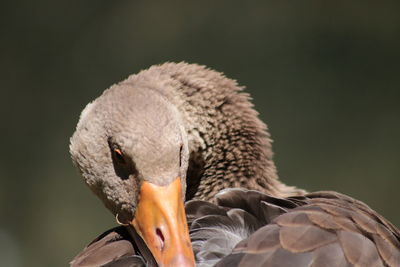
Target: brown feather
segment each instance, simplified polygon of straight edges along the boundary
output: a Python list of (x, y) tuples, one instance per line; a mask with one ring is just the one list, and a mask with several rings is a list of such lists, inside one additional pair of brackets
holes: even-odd
[(133, 246), (132, 241), (127, 232), (125, 228), (121, 227), (117, 227), (106, 232), (101, 235), (92, 242), (79, 254), (73, 259), (71, 263), (71, 267), (97, 266), (101, 266), (109, 263), (117, 261), (123, 258), (132, 256), (137, 254)]
[[(377, 266), (398, 266), (400, 251), (399, 241), (400, 237), (399, 231), (390, 227), (370, 209), (364, 204), (358, 202), (347, 196), (335, 193), (321, 192), (310, 194), (296, 201), (283, 199), (272, 198), (259, 192), (235, 189), (225, 191), (216, 196), (219, 203), (218, 208), (227, 208), (232, 209), (237, 203), (256, 218), (265, 224), (235, 246), (230, 254), (221, 255), (218, 266), (264, 266)], [(273, 218), (265, 218), (256, 214), (263, 214), (262, 209), (269, 209), (268, 204), (278, 204), (283, 204), (285, 212)], [(206, 224), (196, 228), (196, 236), (201, 237), (203, 231), (211, 226)], [(202, 254), (212, 253), (212, 247), (202, 246)], [(199, 261), (200, 266), (213, 266), (208, 261)], [(230, 226), (228, 222), (224, 226), (225, 231), (229, 231)], [(376, 234), (372, 234), (371, 229), (375, 229)], [(257, 202), (266, 204), (261, 207)], [(280, 258), (285, 254), (285, 259)], [(249, 203), (253, 205), (251, 209)]]

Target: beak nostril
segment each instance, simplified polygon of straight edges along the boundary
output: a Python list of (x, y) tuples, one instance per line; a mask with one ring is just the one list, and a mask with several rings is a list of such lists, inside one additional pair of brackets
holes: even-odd
[(162, 251), (164, 247), (164, 243), (165, 239), (163, 234), (160, 228), (156, 228), (156, 234), (158, 237), (160, 241), (160, 248)]

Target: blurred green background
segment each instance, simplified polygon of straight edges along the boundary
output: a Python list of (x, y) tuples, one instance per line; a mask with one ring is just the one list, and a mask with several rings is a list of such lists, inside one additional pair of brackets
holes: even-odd
[(400, 1), (190, 1), (86, 1), (48, 0), (30, 1), (2, 1), (0, 10), (1, 32), (0, 53), (1, 103), (0, 107), (2, 151), (0, 162), (0, 258), (3, 266), (65, 266), (73, 256), (98, 234), (115, 224), (115, 220), (83, 183), (71, 162), (68, 150), (69, 140), (84, 106), (112, 84), (151, 65), (169, 61), (184, 61), (203, 64), (224, 72), (247, 87), (263, 120), (268, 123), (274, 140), (275, 158), (283, 181), (311, 190), (337, 190), (362, 200), (399, 226), (400, 150), (400, 74)]

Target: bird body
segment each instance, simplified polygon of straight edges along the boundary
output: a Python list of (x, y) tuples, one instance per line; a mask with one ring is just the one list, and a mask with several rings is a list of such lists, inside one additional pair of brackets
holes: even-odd
[(191, 236), (198, 266), (338, 266), (399, 266), (400, 232), (392, 225), (362, 202), (341, 194), (327, 191), (307, 194), (303, 196), (284, 198), (276, 198), (259, 192), (239, 189), (231, 189), (217, 195), (217, 205), (210, 205), (196, 201), (192, 201), (187, 204), (187, 212), (191, 229)]
[[(279, 180), (272, 157), (271, 141), (265, 124), (259, 119), (249, 97), (235, 81), (226, 78), (222, 74), (194, 64), (178, 63), (166, 63), (141, 72), (110, 88), (85, 108), (71, 141), (70, 151), (74, 161), (88, 185), (120, 222), (129, 225), (113, 229), (100, 236), (73, 260), (72, 266), (132, 266), (151, 265), (176, 266), (181, 265), (192, 266), (192, 256), (186, 244), (185, 233), (189, 231), (197, 264), (203, 266), (400, 266), (400, 234), (398, 229), (363, 203), (335, 192), (323, 192), (311, 193), (286, 185)], [(171, 202), (180, 217), (183, 211), (183, 195), (187, 201), (186, 210), (189, 229), (184, 218), (178, 220), (180, 231), (171, 226), (170, 209), (163, 206), (163, 202)], [(154, 208), (155, 194), (166, 197)], [(181, 233), (183, 238), (174, 238)], [(140, 219), (143, 209), (145, 216)]]

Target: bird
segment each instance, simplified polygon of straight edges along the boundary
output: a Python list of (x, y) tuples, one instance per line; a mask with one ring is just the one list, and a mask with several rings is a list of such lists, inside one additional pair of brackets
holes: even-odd
[(72, 267), (91, 266), (319, 266), (400, 266), (400, 232), (398, 228), (361, 201), (333, 191), (310, 192), (284, 183), (279, 179), (273, 159), (272, 142), (267, 126), (260, 120), (249, 95), (238, 83), (221, 73), (197, 64), (167, 62), (141, 71), (112, 86), (85, 107), (70, 141), (70, 155), (86, 184), (113, 214), (120, 225), (103, 233), (82, 250), (71, 262)]

